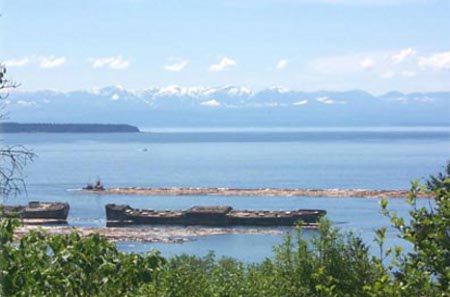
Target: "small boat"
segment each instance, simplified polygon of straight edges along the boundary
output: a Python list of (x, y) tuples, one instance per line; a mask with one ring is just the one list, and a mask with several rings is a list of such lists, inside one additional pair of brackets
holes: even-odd
[(63, 224), (67, 223), (67, 219), (70, 207), (68, 203), (56, 202), (44, 202), (32, 201), (27, 204), (29, 205), (9, 206), (3, 206), (4, 216), (11, 218), (19, 218), (23, 223), (28, 224)]
[(195, 206), (187, 210), (145, 210), (132, 208), (128, 205), (107, 204), (106, 208), (107, 226), (146, 225), (182, 225), (186, 226), (193, 225), (216, 226), (222, 227), (237, 226), (294, 226), (300, 221), (307, 225), (312, 225), (317, 224), (322, 216), (326, 214), (326, 211), (322, 210), (309, 209), (289, 211), (236, 210), (229, 206)]
[(100, 180), (97, 180), (95, 184), (88, 183), (83, 189), (83, 190), (94, 191), (104, 191), (105, 189), (103, 185)]

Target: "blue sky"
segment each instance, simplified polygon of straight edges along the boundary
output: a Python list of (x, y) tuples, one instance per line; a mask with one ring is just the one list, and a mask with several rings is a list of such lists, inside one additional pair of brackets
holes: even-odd
[(173, 1), (115, 0), (39, 0), (3, 0), (0, 5), (2, 16), (0, 20), (0, 58), (8, 68), (11, 77), (20, 82), (24, 90), (47, 89), (71, 90), (93, 88), (119, 84), (132, 90), (166, 85), (204, 86), (238, 85), (259, 89), (276, 86), (299, 90), (338, 90), (361, 89), (377, 94), (392, 90), (409, 91), (450, 91), (450, 1), (444, 0), (221, 0), (214, 1), (196, 0)]

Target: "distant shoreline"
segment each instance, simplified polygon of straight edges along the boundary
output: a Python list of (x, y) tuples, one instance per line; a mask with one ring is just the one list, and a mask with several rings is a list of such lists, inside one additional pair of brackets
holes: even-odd
[(59, 123), (26, 123), (6, 122), (0, 124), (0, 132), (3, 133), (139, 133), (140, 131), (138, 127), (125, 124), (79, 124), (73, 123), (69, 124)]
[[(311, 197), (333, 197), (337, 198), (350, 197), (373, 198), (407, 198), (409, 194), (409, 190), (378, 190), (356, 189), (288, 189), (266, 188), (245, 189), (243, 188), (175, 188), (147, 188), (132, 187), (128, 188), (111, 188), (103, 190), (84, 190), (85, 192), (99, 194), (135, 195), (168, 196), (190, 196), (194, 195), (215, 196), (258, 196)], [(422, 194), (419, 198), (429, 198), (432, 197)]]

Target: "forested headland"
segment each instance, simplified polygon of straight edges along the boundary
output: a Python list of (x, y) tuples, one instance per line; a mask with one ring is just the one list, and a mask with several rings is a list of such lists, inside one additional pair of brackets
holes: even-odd
[(0, 132), (3, 133), (136, 133), (140, 132), (139, 128), (137, 127), (125, 124), (73, 124), (45, 123), (24, 123), (6, 122), (0, 124)]

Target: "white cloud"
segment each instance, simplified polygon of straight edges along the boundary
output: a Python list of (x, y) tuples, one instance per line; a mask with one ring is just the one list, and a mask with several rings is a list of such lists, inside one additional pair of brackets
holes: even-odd
[(425, 68), (429, 68), (435, 70), (450, 70), (450, 51), (446, 52), (437, 53), (433, 55), (426, 57), (419, 57), (418, 64), (420, 67)]
[(212, 107), (216, 107), (221, 106), (221, 103), (218, 101), (214, 99), (211, 99), (213, 100), (204, 101), (200, 103), (200, 105), (205, 106)]
[(217, 64), (213, 64), (209, 66), (209, 70), (212, 71), (223, 71), (228, 69), (238, 64), (232, 59), (228, 57), (223, 57)]
[(23, 57), (25, 58), (17, 59), (5, 60), (3, 64), (7, 67), (21, 67), (26, 65), (30, 63), (30, 59), (27, 57)]
[[(436, 69), (450, 69), (450, 52), (442, 53), (428, 57), (424, 57), (416, 59), (417, 53), (413, 48), (406, 48), (399, 51), (383, 51), (355, 53), (337, 56), (329, 56), (322, 57), (312, 60), (309, 64), (312, 71), (322, 75), (349, 75), (362, 74), (363, 70), (365, 75), (376, 75), (381, 78), (386, 79), (404, 77), (410, 77), (415, 76), (418, 71), (417, 62), (421, 63), (422, 68), (428, 67), (432, 67)], [(377, 70), (375, 73), (367, 70)]]
[(188, 64), (188, 60), (173, 59), (169, 59), (169, 64), (165, 65), (163, 68), (168, 71), (174, 72), (178, 72), (184, 69)]
[(119, 95), (115, 93), (115, 94), (112, 95), (111, 98), (112, 101), (117, 101), (121, 98), (120, 97)]
[(288, 60), (286, 59), (281, 59), (277, 62), (276, 69), (282, 69), (286, 68), (288, 64)]
[(306, 100), (300, 100), (296, 102), (295, 102), (291, 105), (298, 106), (304, 105), (308, 103), (308, 100), (304, 99)]
[(381, 74), (380, 77), (384, 79), (389, 79), (394, 77), (395, 76), (395, 72), (393, 71), (388, 71), (386, 72)]
[(108, 68), (118, 70), (124, 69), (129, 67), (130, 63), (128, 60), (124, 60), (122, 56), (117, 56), (115, 57), (111, 57), (93, 58), (89, 60), (91, 63), (92, 68), (96, 69), (99, 68)]
[(375, 60), (373, 58), (369, 57), (366, 57), (360, 61), (360, 67), (362, 67), (364, 69), (369, 69), (374, 67), (375, 65)]
[(51, 56), (47, 57), (40, 57), (39, 60), (39, 66), (44, 69), (53, 68), (59, 67), (65, 64), (67, 60), (66, 61), (66, 57), (56, 57)]
[(393, 55), (392, 55), (391, 59), (396, 63), (398, 63), (402, 62), (406, 59), (414, 56), (415, 54), (416, 56), (417, 51), (411, 48), (406, 48), (397, 53)]

